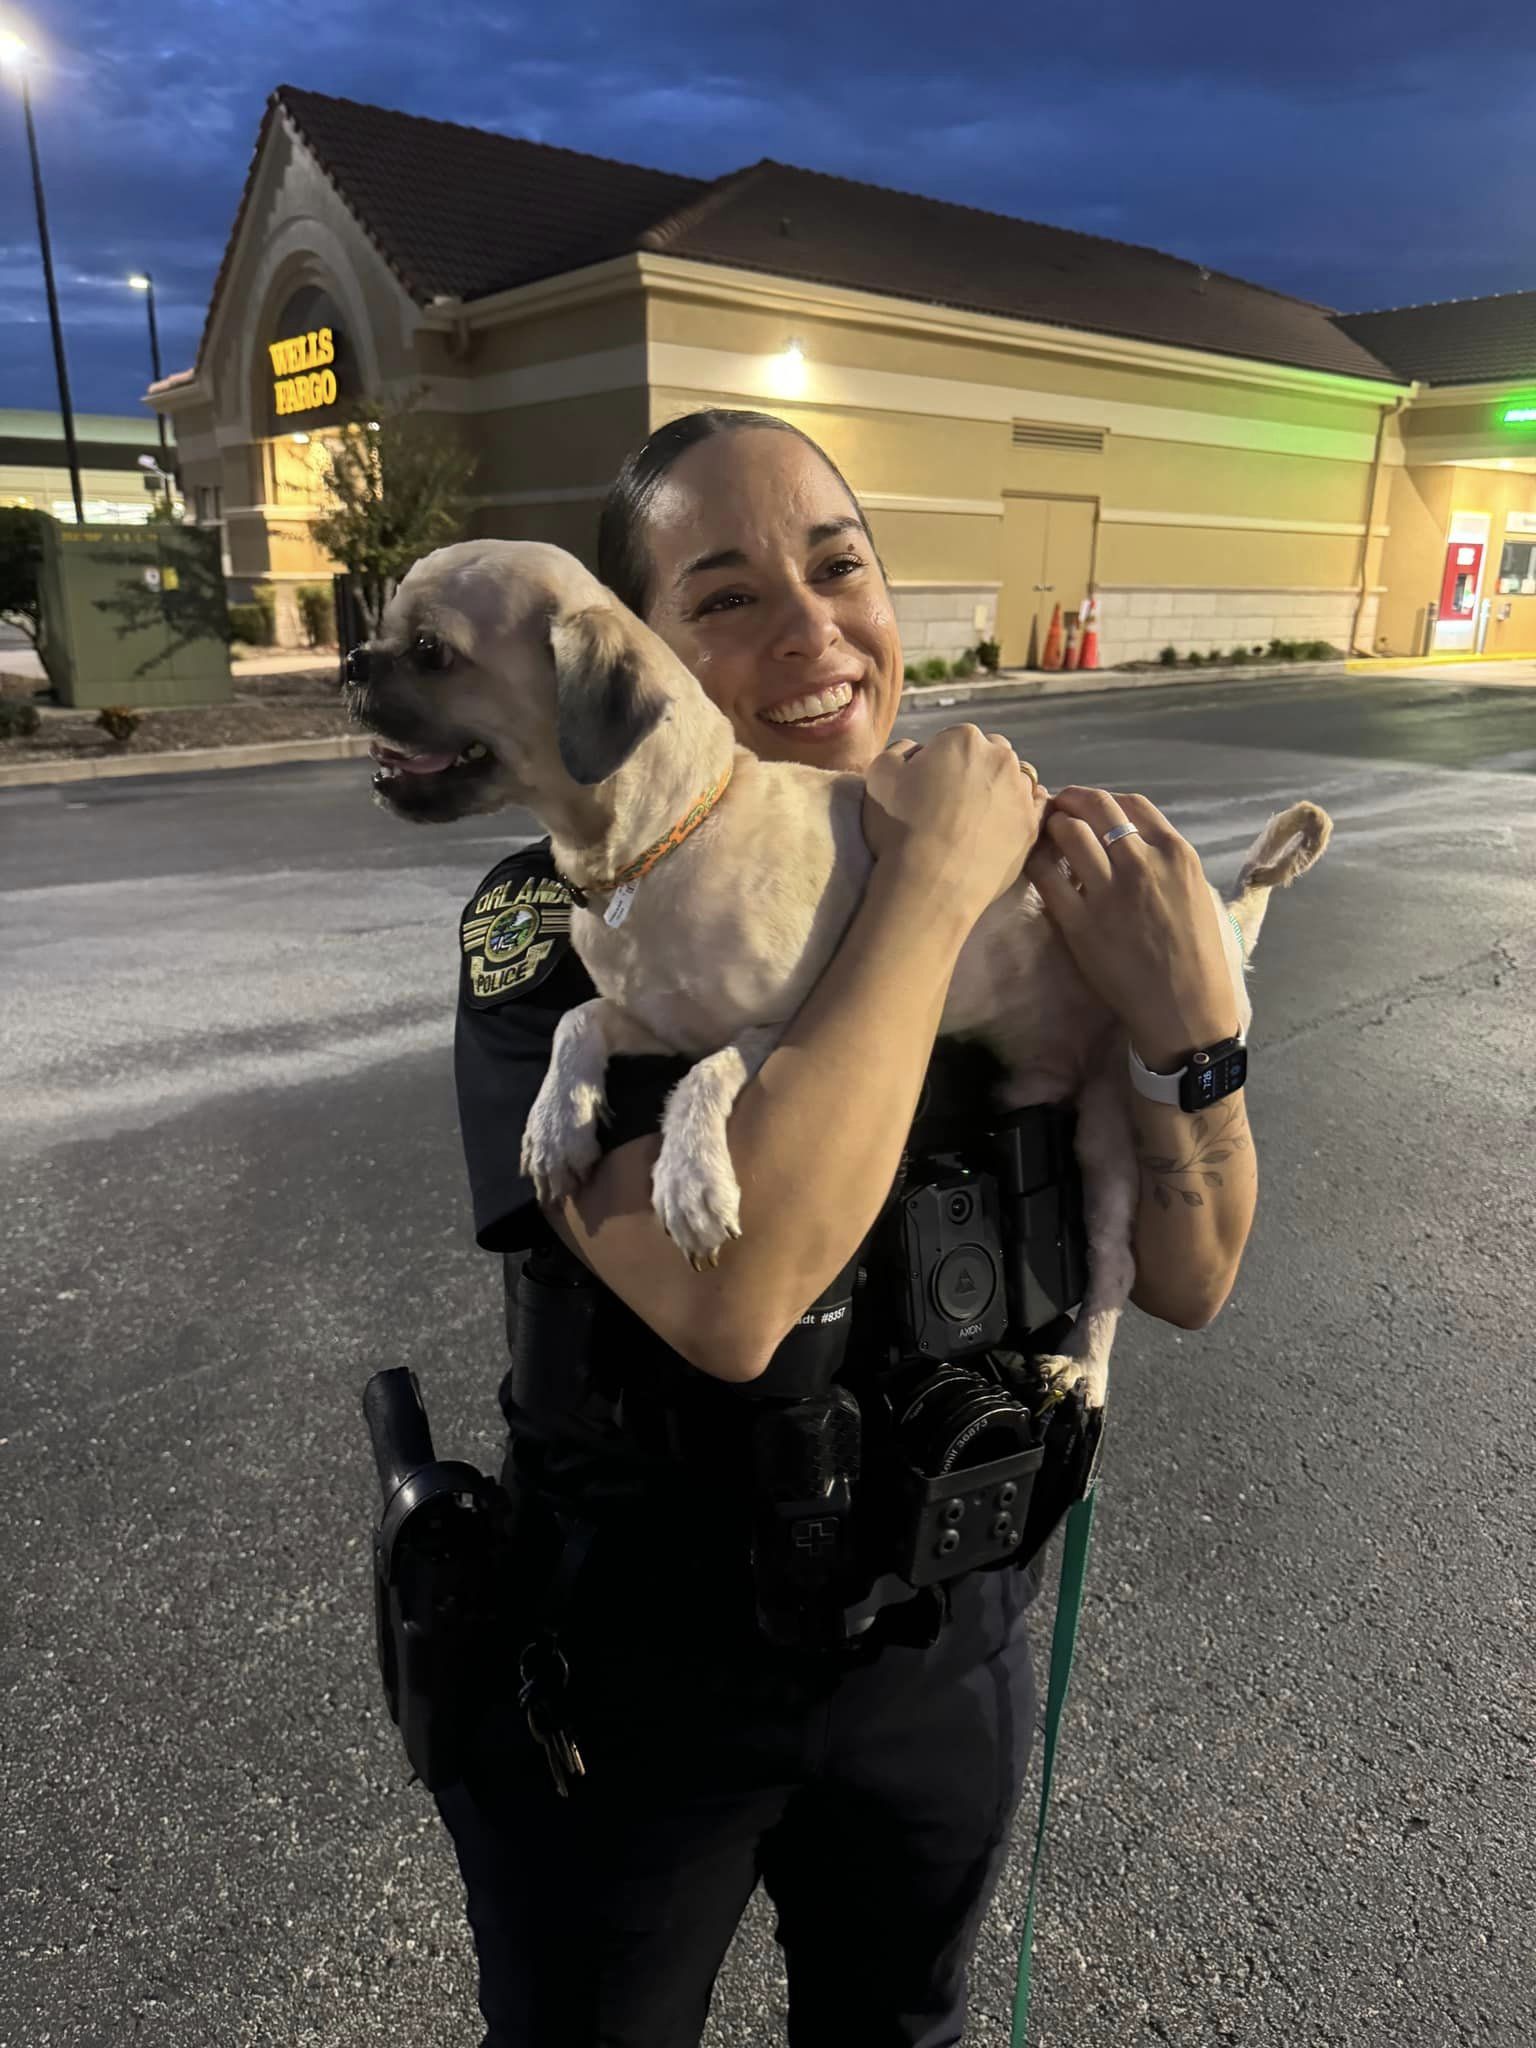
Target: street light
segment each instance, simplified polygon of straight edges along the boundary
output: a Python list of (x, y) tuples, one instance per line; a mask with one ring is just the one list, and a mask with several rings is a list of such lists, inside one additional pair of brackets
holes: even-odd
[[(153, 374), (156, 385), (162, 380), (162, 372), (155, 309), (154, 287), (151, 274), (146, 273), (132, 275), (127, 281), (130, 287), (146, 294)], [(169, 469), (167, 435), (164, 415), (158, 409), (156, 413), (163, 469)]]
[(57, 300), (39, 156), (31, 105), (28, 72), (30, 53), (24, 41), (11, 32), (0, 32), (0, 62), (14, 70), (19, 78), (23, 106), (63, 425), (77, 522), (85, 523), (79, 463), (60, 318)]
[(165, 504), (168, 515), (174, 515), (174, 506), (172, 494), (174, 479), (169, 471), (156, 464), (155, 459), (148, 455), (140, 455), (137, 459), (138, 466), (164, 488)]

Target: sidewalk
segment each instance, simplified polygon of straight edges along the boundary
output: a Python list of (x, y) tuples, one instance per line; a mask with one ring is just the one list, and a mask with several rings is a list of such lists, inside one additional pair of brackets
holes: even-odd
[[(1264, 683), (1347, 675), (1386, 680), (1419, 679), (1463, 686), (1536, 689), (1536, 658), (1495, 659), (1475, 657), (1438, 657), (1429, 662), (1405, 663), (1373, 659), (1187, 670), (1157, 668), (1132, 672), (1116, 670), (1048, 674), (1008, 669), (996, 676), (905, 687), (900, 712), (909, 715), (961, 707), (978, 702), (1078, 696), (1134, 689), (1163, 689), (1237, 682)], [(323, 739), (279, 741), (69, 762), (0, 765), (0, 789), (116, 777), (231, 770), (299, 762), (353, 758), (367, 754), (370, 736), (361, 733)], [(237, 676), (277, 675), (330, 666), (311, 655), (269, 655), (232, 665)], [(7, 673), (15, 673), (8, 651), (2, 658)]]
[[(328, 679), (339, 677), (339, 657), (333, 648), (301, 651), (266, 650), (231, 662), (231, 676), (235, 680), (308, 672), (325, 675)], [(30, 647), (4, 644), (0, 649), (0, 675), (43, 682), (44, 673), (40, 660)]]

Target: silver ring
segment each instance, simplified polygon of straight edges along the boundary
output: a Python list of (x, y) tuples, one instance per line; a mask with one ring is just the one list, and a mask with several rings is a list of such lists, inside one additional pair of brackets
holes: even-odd
[(1130, 823), (1122, 823), (1101, 834), (1103, 844), (1107, 847), (1119, 840), (1131, 835), (1139, 835), (1140, 828)]

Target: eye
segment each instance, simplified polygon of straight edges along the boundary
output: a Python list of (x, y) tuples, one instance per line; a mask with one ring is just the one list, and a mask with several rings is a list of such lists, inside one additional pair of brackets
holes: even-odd
[(856, 571), (864, 566), (862, 558), (856, 554), (848, 554), (837, 558), (827, 564), (823, 573), (840, 580), (847, 575)]
[(701, 617), (717, 611), (739, 608), (740, 604), (750, 602), (749, 595), (739, 591), (724, 591), (712, 595), (702, 602), (694, 616)]
[(423, 630), (414, 636), (411, 651), (414, 662), (421, 669), (437, 671), (446, 670), (452, 666), (454, 656), (452, 648), (435, 633)]

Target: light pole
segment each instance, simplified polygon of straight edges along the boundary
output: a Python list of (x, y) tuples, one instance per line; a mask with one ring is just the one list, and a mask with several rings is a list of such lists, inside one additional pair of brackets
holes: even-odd
[[(146, 294), (153, 375), (156, 385), (162, 380), (162, 371), (155, 308), (153, 277), (146, 272), (133, 275), (128, 280), (130, 287)], [(157, 410), (156, 414), (162, 460), (161, 470), (168, 472), (170, 468), (165, 416)]]
[(42, 179), (27, 73), (28, 45), (11, 33), (0, 34), (0, 59), (18, 72), (25, 121), (61, 409), (77, 523), (84, 524), (82, 489), (61, 324), (56, 293)]

